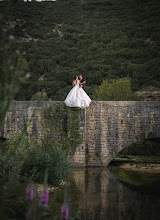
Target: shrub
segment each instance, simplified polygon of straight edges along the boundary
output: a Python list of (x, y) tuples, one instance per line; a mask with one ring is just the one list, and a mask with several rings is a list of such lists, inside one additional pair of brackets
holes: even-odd
[(0, 166), (1, 168), (0, 173), (0, 177), (3, 182), (8, 180), (10, 174), (14, 175), (18, 180), (29, 180), (38, 182), (42, 182), (44, 177), (45, 171), (48, 170), (48, 182), (51, 184), (56, 185), (60, 184), (61, 180), (67, 177), (69, 171), (69, 167), (67, 159), (67, 155), (65, 153), (62, 149), (56, 147), (55, 142), (53, 141), (48, 142), (48, 139), (44, 139), (42, 143), (34, 140), (34, 138), (24, 135), (17, 146), (17, 139), (19, 139), (18, 134), (13, 134), (11, 139), (7, 142), (6, 151), (4, 154), (1, 150), (0, 159)]
[(27, 177), (27, 179), (30, 179), (36, 182), (42, 183), (45, 173), (46, 170), (48, 170), (48, 182), (51, 184), (55, 185), (59, 185), (62, 180), (67, 177), (69, 167), (66, 155), (63, 151), (55, 148), (54, 146), (50, 145), (47, 150), (48, 151), (43, 150), (41, 146), (39, 146), (39, 149), (34, 149), (28, 152), (22, 165), (20, 175), (23, 176)]
[(31, 98), (31, 102), (32, 101), (42, 100), (47, 101), (48, 99), (47, 93), (43, 90), (41, 91), (43, 92), (38, 92), (34, 94)]
[(130, 78), (129, 78), (125, 77), (127, 78), (123, 78), (116, 80), (104, 80), (97, 90), (96, 91), (95, 99), (105, 101), (129, 101), (138, 100), (138, 96), (133, 93), (131, 87), (131, 82)]
[(57, 107), (51, 106), (47, 108), (44, 109), (43, 116), (42, 124), (44, 137), (42, 141), (44, 148), (48, 148), (48, 143), (53, 144), (59, 149), (63, 150), (68, 155), (73, 154), (76, 150), (77, 146), (82, 142), (82, 135), (80, 131), (79, 119), (81, 110), (77, 108), (70, 108), (63, 105), (61, 107)]

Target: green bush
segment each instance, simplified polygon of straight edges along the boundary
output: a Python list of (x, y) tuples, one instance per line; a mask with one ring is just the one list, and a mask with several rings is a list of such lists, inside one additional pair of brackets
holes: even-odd
[(129, 101), (138, 100), (138, 96), (132, 92), (131, 85), (131, 79), (126, 77), (127, 78), (121, 78), (117, 80), (104, 80), (97, 90), (96, 89), (95, 99), (105, 101)]
[(42, 99), (45, 101), (49, 100), (48, 99), (47, 93), (43, 90), (42, 92), (38, 92), (36, 93), (31, 97), (31, 101), (43, 100)]
[(82, 142), (82, 135), (80, 131), (79, 119), (80, 115), (81, 109), (77, 108), (70, 108), (62, 104), (60, 107), (51, 106), (47, 108), (44, 109), (43, 114), (42, 121), (43, 133), (44, 137), (42, 140), (43, 145), (44, 148), (48, 148), (48, 143), (52, 145), (52, 144), (56, 146), (57, 148), (62, 150), (68, 155), (73, 154), (76, 150), (77, 146)]
[(12, 135), (12, 137), (7, 143), (5, 152), (0, 151), (0, 177), (3, 182), (8, 181), (9, 176), (12, 175), (18, 180), (29, 181), (29, 180), (38, 182), (42, 183), (44, 176), (46, 170), (48, 170), (48, 181), (50, 184), (57, 185), (68, 176), (69, 168), (66, 152), (61, 149), (56, 147), (56, 143), (55, 142), (44, 138), (44, 141), (38, 141), (33, 137), (28, 137), (24, 135), (23, 136), (18, 145), (16, 145), (19, 138), (18, 133)]
[(66, 155), (62, 150), (57, 149), (53, 146), (48, 146), (48, 147), (47, 151), (41, 148), (43, 147), (39, 146), (39, 148), (35, 150), (35, 149), (32, 150), (28, 152), (23, 163), (21, 168), (20, 175), (26, 177), (24, 178), (30, 179), (36, 182), (42, 183), (43, 181), (46, 170), (48, 170), (48, 182), (51, 184), (55, 185), (59, 185), (62, 180), (67, 177), (68, 173), (69, 167)]

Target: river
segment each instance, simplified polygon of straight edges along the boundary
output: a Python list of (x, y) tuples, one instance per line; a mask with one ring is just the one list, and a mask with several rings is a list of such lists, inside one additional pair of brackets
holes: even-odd
[(53, 197), (55, 198), (56, 193), (56, 199), (54, 199), (54, 205), (53, 210), (54, 214), (59, 214), (57, 210), (59, 210), (63, 202), (65, 193), (70, 209), (70, 216), (77, 216), (76, 219), (95, 220), (160, 220), (160, 174), (154, 174), (138, 172), (128, 171), (123, 169), (116, 166), (110, 166), (107, 168), (99, 168), (77, 169), (73, 169), (70, 176), (68, 180), (69, 185), (65, 191), (63, 188), (57, 190)]

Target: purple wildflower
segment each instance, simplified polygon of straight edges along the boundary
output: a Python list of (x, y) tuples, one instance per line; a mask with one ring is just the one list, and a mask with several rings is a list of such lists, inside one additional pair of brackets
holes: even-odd
[(43, 191), (40, 196), (39, 206), (44, 207), (48, 207), (48, 205), (49, 193), (48, 189), (47, 189)]
[(63, 219), (67, 220), (68, 218), (69, 212), (69, 208), (68, 204), (63, 204), (61, 208), (61, 219)]
[(30, 202), (33, 198), (33, 188), (31, 186), (29, 189), (29, 186), (26, 190), (26, 200), (30, 200)]

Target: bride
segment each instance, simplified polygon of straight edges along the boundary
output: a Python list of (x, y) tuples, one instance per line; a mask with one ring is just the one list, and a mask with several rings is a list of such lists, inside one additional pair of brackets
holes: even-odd
[(83, 108), (88, 107), (91, 101), (91, 100), (87, 94), (86, 93), (81, 86), (80, 79), (79, 81), (78, 76), (76, 76), (74, 81), (72, 83), (73, 87), (67, 96), (65, 100), (65, 104), (70, 107), (78, 107)]

